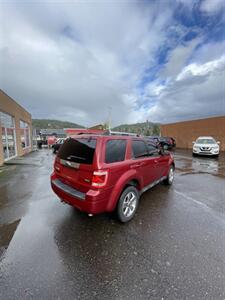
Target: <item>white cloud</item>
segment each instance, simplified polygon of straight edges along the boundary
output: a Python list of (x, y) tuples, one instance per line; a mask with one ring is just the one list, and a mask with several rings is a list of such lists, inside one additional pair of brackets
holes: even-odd
[(195, 38), (197, 39), (193, 39), (191, 42), (184, 44), (186, 45), (176, 47), (170, 54), (169, 58), (164, 70), (162, 71), (162, 75), (166, 77), (173, 77), (177, 75), (182, 69), (185, 65), (187, 61), (194, 49), (200, 41), (200, 39), (199, 38)]
[(158, 14), (158, 6), (153, 4), (146, 7), (129, 2), (97, 4), (73, 3), (57, 3), (53, 5), (36, 3), (31, 4), (25, 3), (1, 4), (4, 13), (2, 19), (3, 36), (1, 40), (0, 49), (1, 53), (0, 62), (3, 72), (0, 79), (2, 88), (23, 105), (36, 117), (47, 117), (51, 116), (80, 123), (86, 125), (103, 122), (107, 116), (107, 107), (112, 106), (114, 124), (130, 121), (130, 115), (135, 115), (136, 104), (133, 99), (130, 104), (123, 100), (128, 95), (134, 95), (135, 86), (140, 79), (147, 65), (151, 64), (157, 47), (166, 38), (165, 28), (171, 17), (172, 12), (165, 7), (164, 13)]
[[(76, 122), (87, 126), (106, 121), (108, 110), (112, 106), (112, 114), (113, 126), (122, 123), (150, 120), (165, 121), (186, 118), (196, 115), (215, 114), (222, 111), (220, 107), (224, 91), (222, 62), (220, 59), (224, 52), (224, 42), (203, 44), (204, 36), (194, 28), (200, 37), (186, 43), (182, 42), (182, 37), (186, 35), (190, 29), (173, 21), (176, 5), (163, 1), (142, 2), (127, 1), (98, 3), (86, 2), (15, 2), (0, 4), (1, 21), (0, 28), (0, 64), (1, 68), (0, 85), (8, 94), (17, 100), (32, 113), (33, 117), (46, 118), (57, 118)], [(154, 81), (145, 82), (144, 91), (139, 88), (143, 80), (144, 75), (152, 66), (158, 68), (157, 55), (160, 48), (169, 46), (172, 50), (163, 69)], [(217, 6), (209, 9), (205, 0), (201, 8), (204, 12), (211, 13), (221, 4), (216, 0)], [(183, 3), (190, 11), (195, 5), (189, 5), (191, 1), (177, 0), (176, 3)]]
[(203, 64), (194, 63), (187, 66), (178, 74), (177, 78), (171, 81), (162, 91), (158, 97), (158, 100), (155, 105), (148, 110), (147, 115), (149, 119), (161, 122), (173, 122), (178, 120), (189, 119), (213, 115), (220, 115), (225, 114), (225, 56), (224, 56), (216, 60)]
[(213, 14), (220, 11), (225, 8), (225, 4), (224, 0), (204, 0), (201, 4), (200, 8), (202, 12), (209, 14)]
[(222, 70), (225, 69), (225, 55), (220, 58), (216, 60), (212, 61), (209, 62), (201, 65), (201, 64), (194, 63), (189, 65), (184, 68), (178, 76), (177, 75), (176, 81), (181, 81), (189, 78), (195, 76), (205, 76), (209, 74), (218, 70)]

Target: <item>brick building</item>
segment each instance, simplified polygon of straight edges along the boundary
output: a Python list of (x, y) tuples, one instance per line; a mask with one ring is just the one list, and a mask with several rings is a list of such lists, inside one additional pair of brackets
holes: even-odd
[(21, 106), (14, 100), (1, 90), (0, 91), (0, 145), (0, 166), (6, 161), (17, 156), (21, 156), (31, 151), (32, 149), (32, 123), (31, 114), (29, 113)]
[(222, 151), (225, 151), (225, 116), (220, 116), (218, 117), (214, 117), (203, 119), (194, 120), (174, 123), (161, 125), (161, 136), (170, 136), (175, 138), (178, 148), (192, 149), (192, 145), (192, 141), (194, 141), (200, 136), (211, 136), (221, 143), (220, 146)]

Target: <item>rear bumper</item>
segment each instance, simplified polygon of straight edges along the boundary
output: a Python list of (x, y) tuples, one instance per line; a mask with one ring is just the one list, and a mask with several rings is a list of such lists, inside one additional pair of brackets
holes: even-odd
[(75, 207), (80, 210), (90, 214), (96, 214), (106, 212), (107, 208), (107, 205), (111, 192), (110, 190), (94, 190), (90, 189), (87, 193), (83, 193), (77, 190), (72, 187), (61, 182), (53, 173), (51, 176), (51, 186), (53, 190), (56, 194), (61, 200), (62, 201), (70, 205)]

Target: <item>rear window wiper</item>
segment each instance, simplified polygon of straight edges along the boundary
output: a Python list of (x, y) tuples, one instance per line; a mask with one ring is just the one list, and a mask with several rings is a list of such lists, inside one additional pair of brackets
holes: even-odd
[(67, 157), (67, 159), (76, 158), (77, 159), (84, 160), (85, 162), (86, 158), (73, 155), (71, 155)]

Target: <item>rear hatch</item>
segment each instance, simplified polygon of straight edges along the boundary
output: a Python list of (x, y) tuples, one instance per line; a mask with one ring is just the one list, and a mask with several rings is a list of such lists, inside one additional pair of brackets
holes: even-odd
[(56, 159), (55, 166), (55, 171), (58, 177), (63, 183), (67, 184), (80, 191), (85, 193), (89, 190), (91, 185), (93, 174), (96, 157), (95, 153), (97, 142), (97, 138), (91, 137), (77, 137), (75, 138), (70, 138), (64, 142), (65, 143), (61, 146)]

